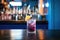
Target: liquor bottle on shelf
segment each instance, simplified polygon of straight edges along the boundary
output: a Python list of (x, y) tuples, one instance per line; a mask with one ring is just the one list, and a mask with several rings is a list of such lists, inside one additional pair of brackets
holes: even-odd
[(2, 19), (0, 20), (4, 20), (4, 14), (5, 13), (1, 12), (1, 17)]
[(18, 12), (18, 19), (21, 20), (22, 18), (22, 9), (19, 9)]
[(7, 10), (5, 14), (6, 18), (5, 20), (11, 20), (11, 15), (9, 14), (11, 14), (10, 10), (11, 9)]

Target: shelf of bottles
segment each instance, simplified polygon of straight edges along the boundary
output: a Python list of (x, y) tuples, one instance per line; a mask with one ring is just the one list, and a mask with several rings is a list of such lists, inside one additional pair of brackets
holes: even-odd
[[(34, 10), (34, 6), (32, 11), (29, 7), (28, 5), (27, 7), (25, 6), (22, 8), (18, 10), (18, 6), (14, 6), (12, 9), (8, 7), (7, 11), (6, 9), (5, 12), (1, 12), (1, 19), (0, 20), (16, 20), (16, 21), (20, 20), (24, 20), (25, 22), (26, 16), (32, 16), (32, 17), (37, 19), (37, 21), (39, 16), (38, 15), (40, 14), (37, 14), (38, 12), (37, 13), (38, 9), (36, 8), (35, 12)], [(9, 6), (9, 5), (8, 4), (8, 6)]]
[[(2, 20), (6, 21), (16, 20), (15, 21), (21, 20), (25, 20), (23, 21), (27, 20), (26, 17), (29, 18), (26, 16), (29, 16), (36, 19), (37, 21), (41, 21), (41, 17), (44, 21), (46, 18), (46, 16), (48, 13), (47, 14), (48, 10), (47, 10), (49, 5), (48, 1), (46, 4), (44, 0), (39, 0), (39, 2), (35, 4), (38, 4), (34, 6), (33, 6), (31, 10), (31, 5), (29, 4), (24, 4), (22, 8), (19, 7), (21, 6), (13, 6), (12, 8), (11, 4), (8, 3), (8, 5), (5, 1), (4, 4), (6, 4), (5, 8), (7, 8), (2, 10), (5, 10), (1, 12), (0, 21), (4, 21)], [(2, 2), (3, 4), (3, 1)], [(28, 6), (27, 7), (27, 5), (28, 5)]]

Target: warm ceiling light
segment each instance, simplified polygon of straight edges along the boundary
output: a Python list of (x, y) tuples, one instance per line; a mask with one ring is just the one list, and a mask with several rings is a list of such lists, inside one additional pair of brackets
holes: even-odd
[(22, 2), (11, 2), (9, 3), (13, 6), (22, 6)]

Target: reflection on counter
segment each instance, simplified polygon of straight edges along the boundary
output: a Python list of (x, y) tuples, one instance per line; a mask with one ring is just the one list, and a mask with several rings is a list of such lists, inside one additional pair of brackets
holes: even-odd
[(58, 40), (56, 39), (60, 40), (60, 30), (36, 30), (36, 35), (32, 33), (29, 33), (29, 37), (27, 37), (27, 30), (15, 29), (13, 30), (0, 30), (0, 40), (13, 40), (11, 39), (16, 40)]

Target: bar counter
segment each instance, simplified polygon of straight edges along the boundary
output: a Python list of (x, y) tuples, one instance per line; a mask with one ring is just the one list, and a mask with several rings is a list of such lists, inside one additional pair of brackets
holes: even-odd
[[(26, 29), (27, 27), (27, 22), (23, 20), (17, 20), (19, 21), (12, 20), (14, 21), (10, 20), (12, 21), (0, 21), (0, 29), (4, 28), (11, 29)], [(36, 21), (36, 28), (39, 29), (48, 29), (48, 21)]]

